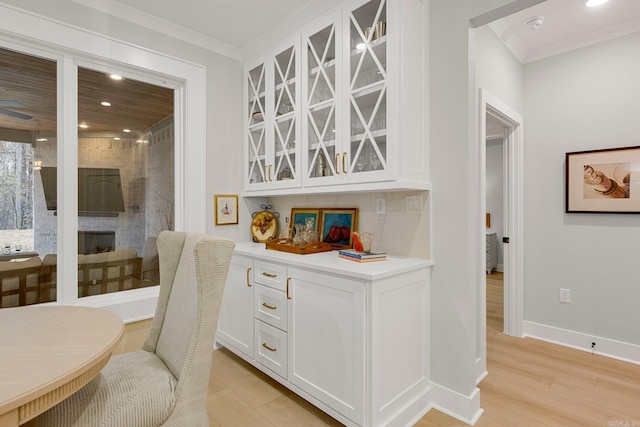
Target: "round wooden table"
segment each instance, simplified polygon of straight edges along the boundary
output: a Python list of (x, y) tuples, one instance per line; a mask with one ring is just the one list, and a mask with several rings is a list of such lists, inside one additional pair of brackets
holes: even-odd
[(23, 307), (0, 309), (0, 427), (21, 425), (65, 399), (86, 384), (105, 366), (123, 335), (124, 327), (122, 320), (115, 314), (97, 308), (59, 306), (27, 306)]

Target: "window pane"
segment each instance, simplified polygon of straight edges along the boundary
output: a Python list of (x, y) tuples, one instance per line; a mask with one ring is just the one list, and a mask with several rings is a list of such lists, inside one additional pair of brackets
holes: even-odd
[(0, 257), (0, 308), (56, 301), (55, 277), (56, 273), (57, 225), (55, 214), (56, 192), (45, 192), (41, 174), (43, 166), (56, 167), (56, 62), (9, 50), (0, 48), (0, 243), (2, 250)]
[(78, 296), (82, 297), (157, 285), (159, 277), (155, 239), (162, 230), (174, 229), (174, 145), (173, 122), (173, 90), (126, 78), (114, 79), (102, 72), (79, 68), (78, 73), (78, 209)]

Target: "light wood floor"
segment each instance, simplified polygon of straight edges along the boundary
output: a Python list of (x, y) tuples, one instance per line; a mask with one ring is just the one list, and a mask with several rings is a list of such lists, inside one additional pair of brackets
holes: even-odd
[[(640, 367), (608, 358), (531, 339), (518, 339), (502, 335), (502, 273), (487, 275), (487, 362), (489, 375), (480, 383), (481, 403), (484, 413), (476, 425), (480, 427), (576, 426), (640, 427)], [(208, 400), (211, 427), (298, 426), (341, 426), (337, 422), (229, 352), (223, 349), (214, 352)], [(455, 427), (467, 425), (436, 410), (432, 410), (417, 423), (416, 427)], [(144, 328), (132, 331), (142, 337)]]

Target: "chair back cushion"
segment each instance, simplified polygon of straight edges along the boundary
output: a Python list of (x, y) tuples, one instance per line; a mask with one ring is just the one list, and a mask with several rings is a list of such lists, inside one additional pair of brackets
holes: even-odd
[(175, 377), (179, 380), (181, 370), (188, 353), (192, 336), (196, 325), (198, 302), (195, 251), (196, 242), (201, 238), (203, 234), (188, 233), (186, 237), (167, 304), (164, 320), (156, 348), (156, 353), (164, 362)]

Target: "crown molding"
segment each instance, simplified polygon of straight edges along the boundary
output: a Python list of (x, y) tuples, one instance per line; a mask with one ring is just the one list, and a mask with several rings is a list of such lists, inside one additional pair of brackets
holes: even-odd
[(212, 38), (187, 28), (123, 4), (114, 0), (71, 0), (76, 3), (154, 31), (161, 29), (162, 33), (186, 42), (240, 61), (243, 61), (242, 50), (231, 45)]

